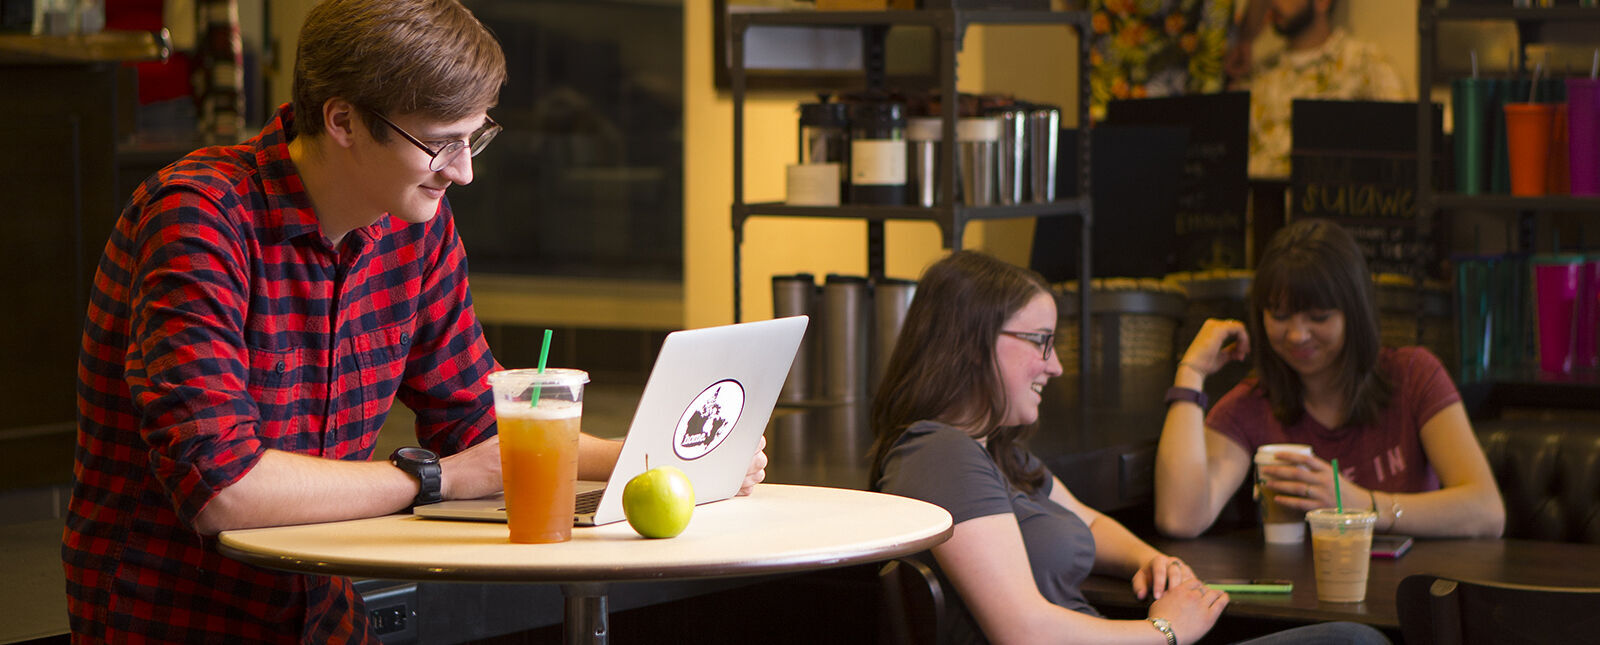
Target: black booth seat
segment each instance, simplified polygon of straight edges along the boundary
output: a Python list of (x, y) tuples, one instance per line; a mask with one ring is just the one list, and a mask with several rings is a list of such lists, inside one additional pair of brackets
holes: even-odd
[(1600, 544), (1600, 427), (1584, 420), (1481, 420), (1475, 423), (1476, 430), (1500, 489), (1506, 508), (1505, 538), (1513, 538)]

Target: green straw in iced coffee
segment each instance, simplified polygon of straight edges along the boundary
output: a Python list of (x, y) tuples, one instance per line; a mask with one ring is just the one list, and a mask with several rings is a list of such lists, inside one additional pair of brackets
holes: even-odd
[(1331, 465), (1333, 472), (1334, 484), (1337, 510), (1340, 516), (1339, 532), (1343, 535), (1345, 528), (1345, 520), (1342, 516), (1344, 512), (1342, 504), (1342, 497), (1339, 482), (1339, 474), (1338, 459), (1334, 457), (1331, 461)]
[[(549, 348), (553, 332), (551, 329), (545, 329), (537, 368), (538, 374), (543, 374), (545, 370)], [(530, 407), (537, 407), (541, 396), (542, 385), (536, 383), (533, 388)]]
[(1333, 458), (1331, 464), (1334, 475), (1334, 484), (1336, 500), (1336, 505), (1339, 513), (1342, 515), (1344, 512), (1342, 504), (1342, 499), (1339, 482), (1339, 473), (1338, 458)]

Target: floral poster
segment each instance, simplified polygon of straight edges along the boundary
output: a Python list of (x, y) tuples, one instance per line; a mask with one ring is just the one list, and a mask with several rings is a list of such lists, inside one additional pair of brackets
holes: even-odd
[(1091, 116), (1097, 121), (1104, 119), (1106, 105), (1110, 100), (1218, 92), (1223, 89), (1224, 79), (1222, 64), (1233, 16), (1233, 0), (1091, 0), (1093, 36), (1091, 46)]

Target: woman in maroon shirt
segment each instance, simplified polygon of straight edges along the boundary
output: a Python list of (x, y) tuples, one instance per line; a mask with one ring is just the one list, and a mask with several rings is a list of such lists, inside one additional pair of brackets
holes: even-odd
[[(1336, 476), (1346, 505), (1377, 511), (1379, 531), (1424, 536), (1500, 536), (1505, 513), (1496, 483), (1455, 388), (1438, 359), (1421, 347), (1381, 348), (1372, 281), (1362, 252), (1348, 232), (1327, 220), (1302, 220), (1276, 233), (1262, 254), (1252, 289), (1249, 321), (1207, 320), (1179, 363), (1156, 462), (1156, 524), (1166, 534), (1188, 537), (1205, 532), (1249, 473), (1256, 448), (1267, 443), (1309, 443), (1315, 456), (1278, 453), (1288, 465), (1262, 468), (1279, 503), (1299, 511), (1334, 506)], [(1246, 359), (1254, 348), (1254, 372), (1206, 414), (1200, 390), (1206, 378), (1231, 361)], [(1334, 473), (1330, 461), (1339, 460), (1340, 472)]]

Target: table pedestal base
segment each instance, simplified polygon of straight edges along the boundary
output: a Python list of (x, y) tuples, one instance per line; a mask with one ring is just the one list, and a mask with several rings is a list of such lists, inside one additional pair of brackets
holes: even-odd
[(564, 614), (564, 642), (568, 645), (606, 645), (609, 641), (609, 625), (607, 591), (607, 585), (600, 583), (573, 583), (561, 585), (565, 597)]

